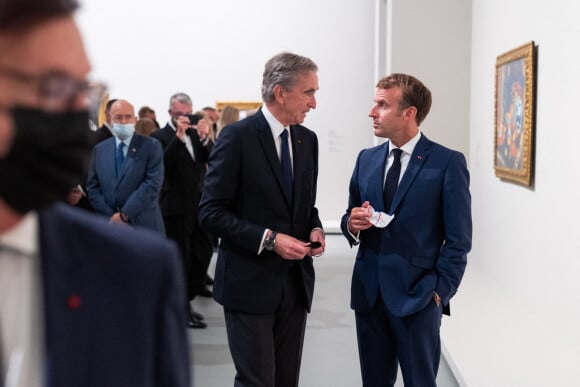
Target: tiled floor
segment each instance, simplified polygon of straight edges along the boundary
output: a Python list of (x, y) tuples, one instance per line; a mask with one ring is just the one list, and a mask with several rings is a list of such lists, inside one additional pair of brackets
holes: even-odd
[[(338, 235), (328, 235), (327, 240), (327, 249), (323, 256), (315, 259), (316, 281), (312, 312), (308, 317), (303, 353), (300, 383), (300, 387), (352, 387), (361, 386), (354, 322), (354, 314), (349, 307), (350, 279), (356, 249), (351, 250), (343, 237)], [(222, 307), (212, 299), (198, 297), (194, 302), (194, 309), (205, 316), (209, 328), (201, 330), (191, 330), (190, 335), (192, 342), (194, 366), (194, 387), (225, 387), (232, 386), (235, 372), (228, 348)], [(446, 364), (442, 361), (438, 383), (440, 387), (457, 385), (453, 379)], [(209, 272), (213, 272), (214, 259)], [(403, 385), (399, 380), (396, 386)]]

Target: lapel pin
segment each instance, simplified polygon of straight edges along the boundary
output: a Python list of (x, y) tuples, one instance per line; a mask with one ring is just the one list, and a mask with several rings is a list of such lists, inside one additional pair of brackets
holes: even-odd
[(78, 295), (73, 295), (75, 294), (68, 296), (67, 301), (67, 307), (70, 309), (77, 309), (81, 306), (82, 302), (81, 297)]
[(417, 159), (422, 160), (422, 156), (420, 154), (419, 156), (418, 154)]

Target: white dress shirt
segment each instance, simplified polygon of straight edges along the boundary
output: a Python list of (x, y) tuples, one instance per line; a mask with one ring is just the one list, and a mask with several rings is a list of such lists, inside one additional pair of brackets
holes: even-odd
[[(194, 161), (196, 161), (196, 158), (193, 146), (191, 139), (191, 137), (186, 133), (183, 140), (179, 139), (184, 142), (188, 152)], [(169, 121), (168, 124), (176, 133), (177, 129), (174, 125), (172, 121)]]
[(4, 379), (4, 387), (42, 387), (42, 355), (44, 351), (44, 325), (42, 293), (38, 239), (38, 217), (36, 213), (29, 212), (20, 223), (8, 231), (0, 235), (0, 356), (2, 360), (0, 367), (0, 382)]

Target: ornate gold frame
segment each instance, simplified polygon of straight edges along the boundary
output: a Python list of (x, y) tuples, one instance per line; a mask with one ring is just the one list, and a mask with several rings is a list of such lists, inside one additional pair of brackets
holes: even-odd
[(224, 107), (229, 105), (237, 108), (241, 111), (255, 110), (261, 107), (263, 103), (260, 101), (216, 101), (216, 110), (221, 111)]
[(497, 57), (495, 77), (495, 100), (494, 163), (495, 175), (500, 178), (527, 186), (531, 186), (533, 178), (534, 166), (534, 156), (533, 151), (535, 119), (535, 81), (536, 51), (533, 40), (519, 47), (509, 51)]

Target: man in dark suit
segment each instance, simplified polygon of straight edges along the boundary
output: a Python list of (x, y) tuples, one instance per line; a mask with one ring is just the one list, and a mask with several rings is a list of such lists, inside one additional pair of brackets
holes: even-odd
[(470, 250), (472, 229), (469, 175), (463, 155), (431, 141), (419, 131), (419, 126), (430, 110), (432, 94), (418, 79), (404, 74), (394, 74), (379, 80), (370, 115), (376, 136), (390, 139), (386, 143), (363, 151), (359, 154), (351, 180), (349, 206), (341, 221), (342, 230), (351, 246), (360, 244), (352, 276), (351, 305), (355, 312), (363, 386), (393, 386), (399, 363), (406, 386), (434, 386), (440, 359), (440, 341), (439, 332), (442, 312), (448, 314), (449, 301), (456, 292), (465, 270), (467, 254)]
[(324, 234), (315, 204), (318, 167), (318, 142), (315, 133), (301, 125), (308, 111), (316, 107), (315, 93), (318, 89), (317, 66), (311, 59), (289, 53), (280, 53), (266, 63), (262, 86), (262, 95), (265, 106), (254, 115), (224, 128), (210, 157), (199, 214), (202, 228), (221, 238), (214, 281), (214, 298), (224, 306), (229, 346), (236, 368), (235, 386), (298, 386), (298, 381), (307, 311), (310, 311), (314, 284), (313, 256), (322, 254), (325, 248)]
[(163, 151), (159, 141), (135, 133), (135, 120), (134, 107), (125, 100), (118, 100), (111, 106), (112, 128), (115, 136), (100, 143), (94, 147), (88, 175), (87, 189), (90, 202), (96, 212), (109, 217), (111, 221), (138, 227), (145, 227), (166, 234), (159, 204), (159, 195), (163, 180), (164, 173), (163, 162)]
[(0, 385), (13, 387), (146, 386), (190, 387), (187, 335), (183, 324), (184, 314), (180, 297), (184, 291), (176, 245), (157, 234), (144, 230), (138, 231), (109, 224), (96, 216), (63, 204), (52, 204), (57, 200), (65, 200), (71, 188), (81, 177), (90, 153), (88, 131), (87, 74), (90, 68), (72, 13), (78, 4), (73, 0), (0, 0), (0, 148)]
[(106, 103), (105, 110), (105, 121), (102, 126), (97, 129), (94, 134), (92, 139), (95, 145), (109, 138), (113, 137), (112, 127), (111, 112), (111, 108), (113, 104), (118, 100), (116, 99), (111, 99)]
[(193, 106), (191, 99), (186, 93), (177, 93), (170, 98), (169, 111), (171, 119), (165, 127), (150, 135), (161, 142), (164, 150), (165, 177), (160, 197), (161, 208), (167, 236), (177, 242), (182, 254), (188, 292), (186, 308), (188, 315), (187, 325), (191, 328), (203, 328), (207, 327), (202, 315), (193, 311), (191, 301), (202, 292), (209, 292), (204, 281), (213, 248), (207, 234), (200, 229), (197, 217), (198, 206), (201, 195), (201, 186), (200, 177), (206, 165), (213, 144), (208, 137), (209, 125), (203, 120), (196, 122), (190, 122)]

